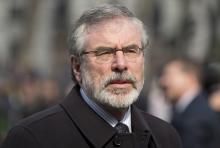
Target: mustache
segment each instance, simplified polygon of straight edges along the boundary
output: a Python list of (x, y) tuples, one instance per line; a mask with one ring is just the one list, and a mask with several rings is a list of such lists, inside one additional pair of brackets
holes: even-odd
[(136, 85), (135, 85), (137, 81), (136, 79), (133, 75), (129, 74), (126, 72), (118, 73), (120, 72), (113, 72), (113, 73), (106, 77), (103, 82), (102, 86), (105, 87), (111, 83), (111, 82), (116, 81), (120, 81), (118, 80), (122, 81), (126, 81), (132, 84), (135, 89), (136, 87)]

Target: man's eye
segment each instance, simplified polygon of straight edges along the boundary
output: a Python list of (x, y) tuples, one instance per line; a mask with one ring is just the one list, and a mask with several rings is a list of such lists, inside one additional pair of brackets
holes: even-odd
[(104, 50), (102, 51), (98, 51), (94, 54), (97, 56), (107, 55), (112, 54), (112, 50)]
[(132, 48), (128, 48), (123, 51), (126, 53), (137, 53), (138, 52), (137, 49)]

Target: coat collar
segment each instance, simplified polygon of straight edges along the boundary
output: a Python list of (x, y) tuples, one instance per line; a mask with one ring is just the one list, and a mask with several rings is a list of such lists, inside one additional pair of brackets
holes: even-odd
[(145, 138), (145, 141), (148, 141), (148, 145), (150, 141), (151, 143), (149, 147), (154, 147), (159, 148), (160, 146), (158, 145), (158, 141), (156, 137), (152, 131), (146, 119), (144, 119), (143, 114), (147, 115), (146, 116), (148, 115), (139, 109), (134, 105), (132, 105), (131, 117), (132, 119), (131, 118), (132, 129), (133, 129), (132, 131), (138, 135), (140, 137)]
[[(112, 127), (94, 112), (83, 100), (80, 94), (79, 90), (79, 86), (75, 86), (69, 94), (60, 105), (63, 108), (75, 125), (90, 142), (96, 147), (103, 147), (109, 140), (113, 138), (116, 133), (115, 129)], [(143, 134), (148, 134), (149, 136), (150, 130), (150, 129), (148, 125), (144, 119), (143, 118), (140, 111), (134, 106), (132, 106), (131, 111), (131, 115), (132, 131), (135, 132)]]

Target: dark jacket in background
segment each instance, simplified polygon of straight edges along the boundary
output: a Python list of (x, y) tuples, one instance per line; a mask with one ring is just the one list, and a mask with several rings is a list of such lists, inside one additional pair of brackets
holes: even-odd
[(194, 99), (181, 114), (175, 116), (172, 122), (173, 125), (179, 133), (181, 137), (183, 145), (183, 148), (220, 148), (220, 132), (219, 127), (220, 129), (220, 124), (218, 121), (216, 114), (209, 108), (207, 100), (205, 93), (199, 93)]
[(134, 106), (131, 107), (131, 120), (133, 133), (131, 134), (121, 136), (116, 134), (116, 130), (112, 127), (96, 114), (83, 100), (79, 92), (79, 88), (75, 87), (62, 103), (42, 112), (36, 114), (23, 120), (10, 131), (2, 147), (3, 148), (75, 148), (73, 147), (82, 148), (90, 148), (94, 147), (97, 148), (106, 147), (108, 148), (120, 146), (126, 148), (131, 148), (135, 147), (140, 148), (144, 147), (153, 148), (180, 148), (180, 143), (179, 138), (175, 130), (168, 124), (163, 121), (141, 111)]

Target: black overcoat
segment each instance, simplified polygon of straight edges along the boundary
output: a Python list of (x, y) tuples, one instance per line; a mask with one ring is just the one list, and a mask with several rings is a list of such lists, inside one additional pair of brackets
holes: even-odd
[(180, 143), (178, 135), (174, 129), (167, 123), (140, 110), (133, 105), (131, 108), (131, 114), (132, 134), (126, 135), (117, 135), (115, 129), (108, 124), (91, 109), (83, 100), (79, 92), (79, 86), (73, 88), (69, 95), (59, 104), (46, 110), (33, 115), (23, 120), (11, 129), (7, 137), (2, 146), (2, 148), (81, 148), (122, 147), (131, 148), (135, 147), (139, 148), (143, 147), (156, 148), (180, 148)]

